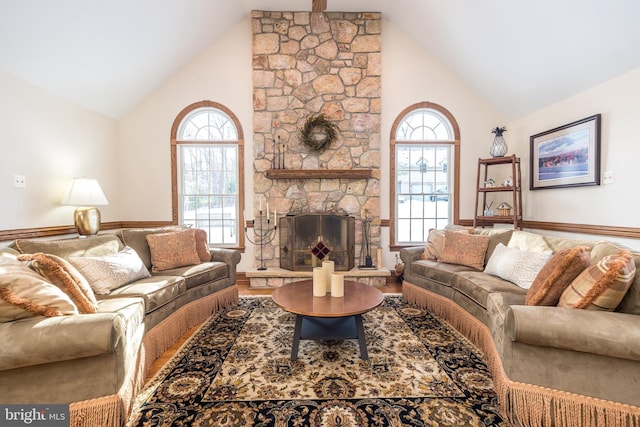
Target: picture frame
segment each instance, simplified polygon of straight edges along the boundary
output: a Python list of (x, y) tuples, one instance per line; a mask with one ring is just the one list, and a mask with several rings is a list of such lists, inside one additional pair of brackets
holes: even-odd
[(531, 136), (530, 141), (530, 190), (600, 185), (600, 153), (601, 113)]

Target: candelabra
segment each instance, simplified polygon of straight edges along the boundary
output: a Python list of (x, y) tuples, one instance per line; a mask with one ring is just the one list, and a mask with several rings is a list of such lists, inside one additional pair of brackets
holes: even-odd
[[(249, 242), (260, 247), (260, 266), (258, 270), (262, 271), (267, 269), (264, 264), (263, 248), (265, 244), (267, 244), (273, 241), (276, 235), (277, 225), (277, 215), (274, 211), (274, 224), (271, 229), (271, 220), (269, 216), (268, 206), (267, 208), (266, 216), (263, 215), (262, 209), (260, 209), (258, 218), (251, 220), (254, 235), (253, 239), (249, 237), (246, 225), (245, 228), (245, 234)], [(256, 228), (256, 222), (258, 222), (260, 228)]]

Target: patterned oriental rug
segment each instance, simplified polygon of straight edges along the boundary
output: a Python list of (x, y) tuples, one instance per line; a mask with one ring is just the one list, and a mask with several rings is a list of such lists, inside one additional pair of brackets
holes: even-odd
[(363, 316), (369, 355), (369, 361), (360, 360), (357, 340), (329, 341), (301, 341), (297, 360), (292, 362), (290, 358), (295, 316), (279, 308), (270, 297), (241, 297), (238, 305), (213, 316), (191, 337), (138, 396), (128, 426), (320, 426), (351, 427), (374, 426), (505, 426), (510, 425), (501, 418), (492, 380), (480, 351), (454, 329), (424, 310), (404, 302), (400, 296), (388, 295), (379, 307)]

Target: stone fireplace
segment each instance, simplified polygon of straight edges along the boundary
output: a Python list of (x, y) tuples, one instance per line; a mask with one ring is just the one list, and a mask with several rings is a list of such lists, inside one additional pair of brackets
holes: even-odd
[[(380, 153), (381, 75), (381, 14), (377, 12), (328, 12), (324, 13), (296, 12), (252, 11), (253, 116), (254, 178), (253, 218), (257, 216), (260, 199), (268, 202), (272, 212), (277, 211), (279, 219), (287, 220), (293, 215), (320, 213), (332, 214), (337, 217), (351, 217), (351, 225), (343, 226), (353, 231), (354, 238), (347, 243), (353, 260), (345, 259), (346, 266), (356, 264), (362, 243), (360, 222), (365, 212), (371, 219), (371, 248), (380, 248)], [(274, 239), (264, 246), (262, 254), (266, 268), (309, 268), (303, 255), (289, 242), (279, 242), (291, 238), (288, 234), (281, 235), (279, 230)], [(320, 113), (338, 127), (338, 137), (321, 152), (311, 152), (301, 141), (299, 131), (309, 117)], [(326, 237), (324, 231), (307, 239)], [(328, 245), (335, 248), (337, 243), (332, 236)]]
[(351, 216), (328, 214), (302, 214), (300, 215), (289, 215), (279, 220), (280, 245), (280, 268), (295, 271), (312, 271), (313, 267), (321, 266), (322, 261), (330, 260), (334, 262), (335, 271), (349, 271), (355, 266), (355, 218)]

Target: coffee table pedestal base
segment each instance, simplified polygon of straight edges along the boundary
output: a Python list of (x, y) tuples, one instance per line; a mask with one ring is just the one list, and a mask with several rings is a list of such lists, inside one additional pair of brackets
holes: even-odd
[(308, 316), (297, 314), (296, 318), (292, 348), (291, 359), (293, 361), (297, 360), (299, 345), (300, 340), (333, 340), (358, 339), (361, 359), (368, 360), (368, 355), (362, 318), (360, 314), (342, 317), (320, 317)]

